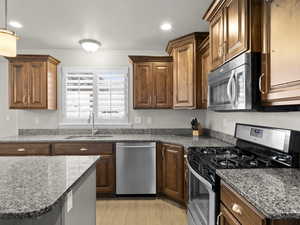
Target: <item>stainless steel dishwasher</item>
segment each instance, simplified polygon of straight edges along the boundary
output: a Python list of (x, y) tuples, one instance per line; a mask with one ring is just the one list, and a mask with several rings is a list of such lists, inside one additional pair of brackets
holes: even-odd
[(156, 142), (126, 142), (122, 143), (116, 143), (116, 191), (117, 195), (128, 195), (151, 194), (156, 194)]

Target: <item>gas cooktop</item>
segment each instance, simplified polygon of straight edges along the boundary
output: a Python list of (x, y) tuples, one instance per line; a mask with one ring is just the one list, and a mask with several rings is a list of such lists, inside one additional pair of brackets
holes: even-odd
[(223, 169), (246, 168), (254, 168), (285, 167), (289, 166), (291, 160), (291, 156), (284, 154), (265, 152), (259, 154), (255, 154), (255, 151), (249, 152), (245, 150), (235, 147), (205, 147), (203, 148), (199, 147), (189, 149), (188, 158), (189, 162), (193, 168), (197, 171), (199, 171), (199, 164), (207, 166), (214, 170), (217, 169)]

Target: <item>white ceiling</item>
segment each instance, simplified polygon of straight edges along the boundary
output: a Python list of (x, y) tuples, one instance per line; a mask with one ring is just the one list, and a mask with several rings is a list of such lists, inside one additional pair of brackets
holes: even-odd
[[(18, 49), (67, 49), (80, 48), (78, 41), (84, 38), (92, 38), (101, 41), (104, 49), (113, 50), (163, 50), (169, 40), (196, 31), (207, 31), (208, 27), (206, 22), (202, 21), (202, 16), (212, 0), (8, 0), (9, 9), (8, 7), (9, 20), (16, 20), (20, 22), (25, 26), (21, 29), (15, 29), (21, 38), (18, 44)], [(167, 21), (171, 22), (174, 29), (170, 32), (162, 32), (159, 27), (161, 23)], [(4, 0), (1, 0), (1, 11), (2, 9)], [(0, 18), (1, 26), (4, 19)], [(3, 15), (2, 10), (0, 15)]]

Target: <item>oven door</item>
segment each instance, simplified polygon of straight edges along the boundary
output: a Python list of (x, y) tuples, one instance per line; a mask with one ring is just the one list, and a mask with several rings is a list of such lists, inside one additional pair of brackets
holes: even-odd
[(195, 171), (193, 169), (188, 162), (189, 174), (189, 189), (188, 212), (188, 225), (215, 225), (215, 205), (216, 197), (211, 184), (207, 180), (202, 177)]

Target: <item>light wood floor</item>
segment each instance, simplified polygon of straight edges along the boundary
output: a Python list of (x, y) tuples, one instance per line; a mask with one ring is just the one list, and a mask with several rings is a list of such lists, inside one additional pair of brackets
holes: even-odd
[(187, 225), (186, 213), (185, 210), (165, 200), (157, 199), (139, 199), (135, 200), (127, 199), (116, 199), (112, 200), (110, 199), (108, 200), (97, 200), (97, 225)]

